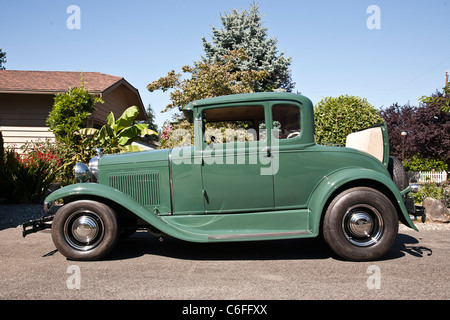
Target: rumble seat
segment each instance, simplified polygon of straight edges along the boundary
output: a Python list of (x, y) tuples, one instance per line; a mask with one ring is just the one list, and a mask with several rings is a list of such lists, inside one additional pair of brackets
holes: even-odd
[(356, 149), (367, 153), (373, 156), (382, 162), (383, 160), (383, 153), (384, 151), (382, 129), (379, 127), (375, 128), (371, 128), (356, 132), (351, 134), (347, 136), (346, 141), (346, 147)]

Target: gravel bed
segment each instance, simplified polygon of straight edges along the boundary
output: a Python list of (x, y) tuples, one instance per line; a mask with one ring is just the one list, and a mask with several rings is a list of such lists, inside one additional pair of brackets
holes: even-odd
[[(429, 222), (421, 223), (423, 222), (417, 222), (413, 221), (415, 222), (415, 226), (417, 227), (419, 231), (422, 230), (450, 230), (450, 223)], [(400, 223), (399, 227), (399, 231), (402, 231), (410, 229), (410, 228)]]
[(42, 204), (29, 204), (25, 205), (0, 205), (0, 230), (8, 228), (16, 227), (22, 224), (31, 220), (37, 219), (46, 215)]
[[(46, 215), (42, 204), (30, 204), (26, 205), (0, 205), (0, 230), (19, 226), (28, 221), (39, 218)], [(450, 230), (450, 223), (441, 223), (429, 222), (423, 223), (418, 220), (415, 224), (419, 230)], [(400, 223), (399, 231), (405, 230), (409, 229), (409, 228)]]

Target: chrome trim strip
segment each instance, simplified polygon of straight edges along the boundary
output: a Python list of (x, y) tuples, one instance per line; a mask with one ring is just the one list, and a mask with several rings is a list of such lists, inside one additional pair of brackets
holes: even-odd
[(264, 233), (239, 234), (235, 234), (215, 235), (209, 235), (208, 238), (210, 240), (216, 240), (237, 239), (247, 239), (258, 238), (265, 237), (263, 238), (274, 237), (296, 236), (312, 234), (311, 232), (304, 230), (302, 231), (278, 232)]
[(172, 215), (174, 212), (174, 198), (173, 185), (172, 166), (172, 157), (171, 152), (172, 154), (172, 148), (171, 150), (170, 148), (168, 157), (169, 167), (169, 173), (170, 191), (170, 196), (171, 208), (171, 212), (169, 212), (169, 215)]

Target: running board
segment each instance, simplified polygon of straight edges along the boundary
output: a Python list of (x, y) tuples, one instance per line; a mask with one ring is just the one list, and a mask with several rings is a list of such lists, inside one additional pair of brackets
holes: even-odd
[(286, 237), (289, 238), (302, 236), (307, 235), (312, 235), (312, 233), (308, 231), (290, 231), (288, 232), (281, 232), (261, 233), (239, 234), (233, 234), (211, 235), (208, 236), (208, 240), (220, 240), (245, 239), (268, 238), (282, 238)]
[(225, 213), (185, 215), (159, 216), (169, 227), (164, 232), (171, 236), (170, 227), (177, 231), (182, 231), (189, 235), (190, 241), (197, 242), (215, 242), (238, 241), (267, 240), (273, 240), (295, 238), (304, 238), (317, 236), (309, 227), (309, 222), (310, 212), (306, 209), (288, 210), (257, 212), (235, 213)]

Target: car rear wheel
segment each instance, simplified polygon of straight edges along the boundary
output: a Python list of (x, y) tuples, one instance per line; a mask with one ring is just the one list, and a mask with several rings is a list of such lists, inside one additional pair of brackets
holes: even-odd
[(345, 191), (338, 195), (330, 204), (324, 216), (323, 229), (324, 239), (334, 252), (344, 259), (356, 261), (367, 261), (379, 259), (391, 248), (398, 234), (398, 218), (395, 208), (387, 197), (378, 191), (367, 187), (357, 187)]
[(99, 202), (86, 200), (82, 200), (69, 203), (61, 207), (56, 214), (52, 224), (52, 238), (56, 247), (63, 255), (72, 260), (96, 260), (100, 259), (110, 252), (114, 247), (119, 237), (119, 232), (117, 216), (111, 208), (104, 204)]

